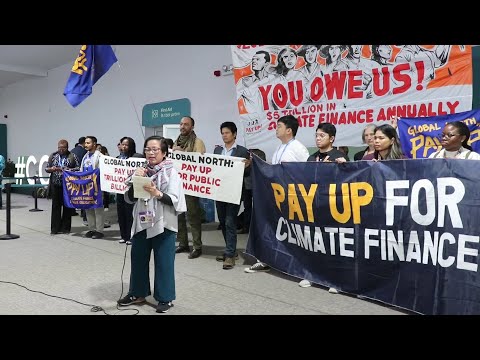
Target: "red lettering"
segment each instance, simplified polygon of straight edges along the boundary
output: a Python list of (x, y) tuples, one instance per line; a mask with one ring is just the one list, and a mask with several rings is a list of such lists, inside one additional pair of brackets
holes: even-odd
[(363, 97), (363, 93), (364, 92), (355, 90), (356, 87), (361, 87), (362, 85), (362, 71), (360, 70), (350, 70), (352, 71), (348, 71), (348, 75), (349, 79), (348, 84), (347, 97), (350, 99), (358, 98), (362, 98)]
[(306, 115), (302, 115), (297, 118), (300, 127), (314, 127), (314, 125), (315, 115), (313, 114), (307, 115), (309, 114), (304, 114)]
[(417, 115), (419, 117), (423, 117), (427, 116), (427, 110), (426, 105), (422, 103), (419, 107), (419, 109)]
[(268, 85), (266, 86), (267, 87), (261, 86), (258, 88), (260, 92), (262, 97), (263, 107), (265, 111), (269, 109), (268, 95), (271, 89), (272, 85)]
[(415, 65), (417, 69), (417, 77), (418, 83), (416, 87), (416, 90), (421, 91), (423, 88), (422, 81), (423, 83), (424, 73), (424, 65), (423, 61), (418, 61), (420, 62), (415, 62)]
[(315, 77), (310, 86), (310, 97), (314, 102), (319, 100), (323, 95), (324, 89), (323, 79), (319, 77)]
[[(290, 99), (291, 104), (296, 107), (300, 105), (303, 101), (304, 98), (303, 93), (303, 84), (301, 80), (298, 80), (294, 82), (288, 82), (288, 86)], [(295, 93), (295, 89), (297, 90)]]
[[(375, 69), (372, 70), (373, 80), (373, 93), (377, 96), (382, 96), (388, 93), (389, 92), (390, 84), (390, 80), (389, 76), (388, 67), (382, 67), (381, 70), (382, 75), (380, 75), (379, 70), (375, 68)], [(380, 78), (384, 79), (383, 80), (383, 84), (381, 88), (380, 86)]]
[(237, 48), (240, 49), (244, 50), (247, 49), (259, 47), (263, 46), (265, 45), (237, 45)]
[(368, 109), (366, 113), (367, 113), (366, 116), (366, 122), (369, 123), (373, 122), (373, 109)]
[(401, 72), (405, 71), (409, 71), (411, 66), (407, 63), (403, 63), (405, 64), (400, 64), (394, 67), (393, 71), (393, 75), (394, 79), (398, 81), (403, 83), (403, 85), (395, 87), (393, 90), (393, 94), (400, 94), (406, 92), (411, 86), (411, 79), (409, 75)]
[(335, 95), (337, 99), (342, 99), (344, 93), (346, 78), (346, 71), (338, 71), (331, 74), (325, 74), (326, 95), (328, 100), (332, 100)]
[(456, 101), (453, 103), (447, 101), (447, 105), (450, 110), (450, 111), (451, 114), (455, 113), (455, 110), (458, 105), (459, 105), (459, 101)]
[(318, 116), (318, 124), (323, 123), (321, 122), (325, 122), (325, 118), (326, 114), (322, 112), (323, 113), (319, 113)]
[(273, 90), (273, 101), (278, 107), (282, 109), (286, 107), (288, 101), (288, 97), (287, 92), (283, 84), (276, 84)]

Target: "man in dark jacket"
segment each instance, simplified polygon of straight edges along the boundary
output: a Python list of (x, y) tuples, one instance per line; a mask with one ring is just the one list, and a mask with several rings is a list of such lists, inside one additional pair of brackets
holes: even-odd
[[(226, 246), (223, 256), (217, 257), (217, 261), (223, 261), (223, 269), (227, 270), (233, 268), (235, 264), (236, 249), (237, 241), (237, 217), (239, 209), (239, 205), (225, 202), (216, 201), (216, 209)], [(236, 144), (237, 126), (232, 122), (225, 122), (221, 124), (220, 129), (224, 146), (217, 146), (214, 150), (214, 154), (231, 156), (245, 158), (246, 168), (244, 173), (244, 177), (249, 175), (250, 169), (250, 156), (248, 150), (244, 147)]]
[(85, 155), (87, 151), (84, 147), (85, 139), (83, 136), (78, 139), (78, 144), (77, 142), (76, 146), (70, 151), (76, 155), (77, 159), (83, 159), (84, 154)]

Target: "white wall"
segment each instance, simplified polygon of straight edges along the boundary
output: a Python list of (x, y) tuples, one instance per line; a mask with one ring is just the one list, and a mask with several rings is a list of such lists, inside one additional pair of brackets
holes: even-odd
[[(219, 126), (224, 121), (234, 121), (241, 132), (238, 116), (234, 80), (233, 76), (214, 77), (213, 72), (220, 69), (222, 65), (233, 63), (229, 45), (180, 45), (118, 45), (114, 46), (120, 67), (114, 64), (108, 73), (104, 75), (93, 88), (93, 92), (82, 104), (73, 109), (63, 96), (63, 92), (74, 58), (78, 54), (72, 54), (72, 62), (49, 72), (48, 77), (24, 81), (10, 85), (0, 92), (0, 115), (8, 114), (8, 118), (0, 120), (7, 124), (8, 156), (15, 162), (19, 155), (34, 155), (39, 161), (41, 156), (56, 151), (58, 140), (64, 138), (68, 140), (71, 149), (80, 136), (92, 135), (97, 137), (98, 142), (106, 146), (112, 156), (118, 155), (116, 144), (121, 137), (130, 135), (136, 142), (138, 151), (142, 149), (144, 139), (140, 125), (143, 105), (183, 98), (191, 99), (192, 115), (196, 122), (195, 131), (205, 142), (208, 152), (213, 152), (214, 145), (222, 143)], [(243, 145), (243, 139), (240, 133), (237, 141)]]

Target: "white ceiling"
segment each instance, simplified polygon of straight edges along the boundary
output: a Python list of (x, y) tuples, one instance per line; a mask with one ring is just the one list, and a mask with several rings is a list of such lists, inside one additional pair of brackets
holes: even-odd
[(69, 63), (73, 63), (79, 52), (81, 45), (0, 45), (0, 88), (4, 88), (8, 85), (25, 79), (42, 77), (46, 77), (48, 71), (55, 68)]

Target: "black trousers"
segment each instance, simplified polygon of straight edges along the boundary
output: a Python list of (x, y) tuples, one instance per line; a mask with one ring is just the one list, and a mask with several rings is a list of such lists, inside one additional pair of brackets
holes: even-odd
[(133, 212), (134, 204), (130, 204), (124, 201), (124, 194), (116, 194), (117, 208), (118, 221), (120, 229), (121, 238), (126, 241), (130, 240), (131, 236), (131, 230), (133, 222)]
[(69, 233), (71, 230), (71, 219), (74, 209), (64, 206), (63, 195), (63, 187), (60, 185), (54, 185), (52, 188), (52, 201), (51, 224), (51, 232), (56, 233), (60, 232)]

